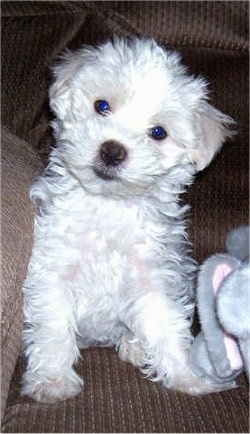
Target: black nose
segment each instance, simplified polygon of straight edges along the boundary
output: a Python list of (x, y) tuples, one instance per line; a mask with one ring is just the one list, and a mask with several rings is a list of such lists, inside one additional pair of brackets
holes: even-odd
[(125, 160), (127, 156), (127, 152), (124, 146), (113, 140), (111, 140), (103, 143), (100, 149), (100, 156), (107, 166), (116, 166), (120, 164)]

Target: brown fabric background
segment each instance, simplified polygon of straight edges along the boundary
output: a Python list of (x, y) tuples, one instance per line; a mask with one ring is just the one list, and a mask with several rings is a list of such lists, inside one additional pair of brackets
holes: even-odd
[(110, 349), (92, 349), (82, 352), (83, 360), (78, 366), (77, 372), (85, 379), (84, 389), (77, 397), (58, 404), (49, 405), (37, 403), (27, 398), (19, 396), (19, 380), (24, 368), (23, 360), (19, 360), (12, 383), (3, 428), (4, 432), (38, 433), (56, 432), (60, 433), (101, 432), (105, 433), (112, 432), (132, 433), (137, 432), (167, 432), (171, 433), (180, 432), (232, 432), (248, 432), (248, 395), (243, 376), (239, 380), (240, 388), (231, 391), (197, 398), (164, 389), (159, 383), (153, 383), (142, 377), (139, 371), (130, 364), (120, 362), (114, 350)]
[(17, 357), (20, 350), (20, 339), (22, 327), (22, 300), (20, 286), (25, 276), (31, 248), (33, 235), (33, 220), (32, 216), (33, 210), (28, 195), (28, 188), (37, 176), (42, 166), (36, 154), (23, 142), (3, 128), (1, 137), (2, 141), (2, 170), (1, 174), (2, 178), (1, 193), (1, 229), (2, 233), (1, 244), (3, 254), (1, 256), (1, 331), (2, 381), (1, 385), (2, 411), (6, 402), (10, 382), (16, 362)]
[[(4, 255), (5, 287), (3, 294), (2, 387), (2, 400), (7, 396), (10, 381), (20, 346), (21, 314), (20, 286), (24, 275), (31, 246), (32, 211), (23, 190), (40, 167), (38, 155), (44, 163), (53, 140), (49, 126), (51, 116), (48, 106), (48, 92), (51, 76), (49, 68), (63, 48), (78, 48), (83, 43), (98, 43), (115, 34), (129, 36), (154, 36), (158, 42), (179, 50), (192, 73), (204, 75), (210, 83), (212, 103), (230, 115), (237, 121), (238, 135), (232, 142), (225, 145), (222, 151), (209, 168), (202, 172), (183, 199), (191, 203), (189, 231), (195, 257), (199, 262), (212, 253), (224, 250), (225, 233), (234, 226), (248, 223), (249, 187), (248, 169), (249, 165), (248, 130), (249, 116), (248, 105), (248, 1), (242, 1), (95, 1), (57, 1), (2, 1), (2, 124), (12, 132), (7, 134), (7, 145), (2, 150), (2, 164), (6, 174), (2, 179), (7, 187), (7, 193), (2, 187), (2, 196), (6, 200), (10, 197), (11, 208), (3, 208), (6, 226), (2, 225), (2, 231), (7, 240), (11, 237), (14, 241), (3, 244)], [(248, 389), (244, 376), (239, 377), (239, 389), (199, 398), (194, 398), (163, 389), (161, 385), (148, 381), (132, 366), (119, 361), (114, 351), (109, 349), (91, 349), (83, 352), (83, 361), (76, 367), (85, 380), (84, 391), (77, 398), (51, 406), (38, 404), (25, 397), (20, 397), (20, 378), (25, 362), (19, 358), (12, 380), (2, 428), (3, 432), (248, 432)], [(12, 213), (26, 218), (10, 220)], [(22, 245), (17, 256), (15, 246), (20, 246), (20, 239)], [(12, 163), (8, 163), (8, 157), (9, 152)]]

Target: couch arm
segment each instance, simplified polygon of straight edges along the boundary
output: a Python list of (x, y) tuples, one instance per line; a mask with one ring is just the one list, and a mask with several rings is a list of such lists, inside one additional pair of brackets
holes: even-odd
[(28, 196), (28, 188), (37, 175), (43, 169), (38, 155), (27, 144), (16, 137), (3, 128), (2, 135), (2, 191), (1, 224), (2, 244), (1, 267), (2, 288), (1, 295), (1, 324), (2, 388), (2, 398), (1, 409), (3, 415), (10, 383), (20, 349), (22, 325), (22, 302), (21, 287), (26, 271), (32, 246), (33, 224), (33, 214), (32, 205)]

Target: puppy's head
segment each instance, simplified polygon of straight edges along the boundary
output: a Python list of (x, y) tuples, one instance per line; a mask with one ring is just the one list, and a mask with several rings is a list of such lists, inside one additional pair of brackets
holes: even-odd
[(155, 185), (162, 180), (167, 183), (170, 179), (176, 183), (184, 184), (189, 181), (187, 176), (207, 166), (230, 134), (228, 127), (234, 122), (230, 118), (214, 108), (207, 101), (207, 89), (204, 80), (189, 75), (181, 64), (179, 54), (162, 49), (152, 40), (132, 40), (117, 39), (113, 42), (108, 42), (96, 48), (85, 47), (75, 53), (66, 53), (62, 62), (54, 68), (55, 80), (50, 90), (50, 104), (57, 118), (54, 123), (55, 133), (59, 143), (59, 152), (67, 168), (81, 183), (84, 187), (98, 193), (124, 191), (138, 194)]

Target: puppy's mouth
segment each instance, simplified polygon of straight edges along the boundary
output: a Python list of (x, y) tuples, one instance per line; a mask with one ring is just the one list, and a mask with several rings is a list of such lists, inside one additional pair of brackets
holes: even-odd
[(103, 167), (103, 168), (96, 166), (94, 166), (93, 169), (94, 173), (100, 178), (103, 180), (108, 181), (112, 181), (118, 179), (117, 175), (114, 170), (111, 169), (113, 168), (109, 168)]

